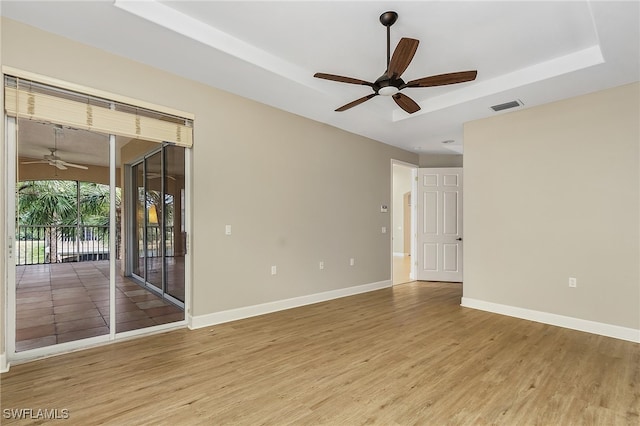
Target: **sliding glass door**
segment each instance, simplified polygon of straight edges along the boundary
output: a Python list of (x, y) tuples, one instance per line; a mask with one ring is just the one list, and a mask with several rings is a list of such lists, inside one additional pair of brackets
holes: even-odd
[(132, 264), (132, 275), (138, 279), (141, 285), (177, 306), (184, 307), (185, 280), (184, 273), (185, 242), (186, 238), (184, 223), (185, 159), (183, 147), (166, 145), (161, 148), (147, 153), (141, 161), (131, 166), (131, 193), (135, 195), (135, 209), (131, 209), (131, 220), (134, 225), (136, 240), (131, 242)]
[(8, 248), (4, 255), (7, 266), (6, 323), (8, 360), (27, 359), (114, 340), (121, 333), (183, 321), (185, 317), (185, 257), (186, 253), (185, 198), (185, 163), (190, 157), (184, 152), (192, 146), (192, 119), (189, 114), (177, 115), (161, 107), (156, 111), (104, 98), (102, 94), (81, 93), (75, 84), (68, 87), (56, 79), (55, 86), (15, 76), (4, 75), (5, 162), (0, 168), (6, 179), (7, 234)]

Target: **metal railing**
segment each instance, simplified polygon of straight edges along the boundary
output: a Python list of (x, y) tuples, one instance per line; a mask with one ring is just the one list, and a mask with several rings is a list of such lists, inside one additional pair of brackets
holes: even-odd
[[(162, 246), (163, 242), (161, 228), (157, 225), (151, 225), (147, 227), (147, 233), (146, 258), (162, 257)], [(165, 236), (164, 240), (165, 248), (165, 257), (171, 257), (174, 255), (173, 245), (174, 237), (174, 226), (165, 226)], [(140, 239), (138, 247), (143, 248), (145, 243)]]
[(109, 226), (81, 225), (19, 225), (17, 229), (16, 242), (16, 265), (29, 265), (66, 262), (75, 262), (93, 260), (109, 260)]
[[(16, 265), (33, 265), (66, 262), (75, 262), (99, 260), (108, 260), (110, 256), (109, 243), (109, 226), (79, 225), (18, 225), (16, 237)], [(162, 246), (163, 242), (160, 226), (148, 226), (147, 231), (147, 238), (146, 257), (160, 257), (162, 253)], [(174, 239), (174, 228), (166, 226), (165, 231), (165, 256), (170, 257), (174, 255), (173, 243)], [(116, 244), (116, 259), (120, 259), (120, 244)]]

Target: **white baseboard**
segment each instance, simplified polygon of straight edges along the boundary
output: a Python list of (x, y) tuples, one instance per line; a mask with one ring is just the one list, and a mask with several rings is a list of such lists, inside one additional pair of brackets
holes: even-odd
[(0, 356), (0, 373), (5, 373), (9, 371), (10, 365), (7, 361), (6, 353), (1, 353)]
[(265, 314), (312, 304), (349, 296), (377, 290), (393, 286), (391, 280), (382, 281), (318, 293), (256, 305), (227, 310), (204, 315), (192, 316), (188, 317), (188, 328), (195, 329)]
[(638, 343), (640, 343), (640, 330), (614, 325), (576, 318), (511, 306), (494, 303), (470, 298), (462, 297), (461, 306), (490, 312), (561, 327), (605, 336)]

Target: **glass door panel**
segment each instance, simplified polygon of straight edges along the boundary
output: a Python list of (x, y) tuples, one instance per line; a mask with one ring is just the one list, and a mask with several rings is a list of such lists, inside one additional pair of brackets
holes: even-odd
[(163, 192), (162, 187), (163, 182), (162, 153), (158, 152), (145, 159), (146, 196), (146, 214), (147, 222), (146, 233), (147, 237), (146, 246), (146, 281), (161, 293), (164, 292), (162, 271), (163, 247), (162, 229), (164, 205), (162, 196)]
[(132, 266), (134, 274), (142, 279), (145, 277), (145, 258), (144, 254), (145, 250), (145, 200), (144, 177), (144, 171), (143, 164), (141, 163), (132, 167), (132, 175), (135, 197), (135, 203), (134, 214), (132, 219), (134, 223), (133, 227), (136, 237), (132, 246), (132, 254), (133, 262)]
[(185, 184), (185, 166), (184, 147), (168, 146), (165, 149), (165, 194), (164, 198), (165, 206), (165, 255), (164, 259), (165, 265), (165, 281), (166, 293), (177, 301), (183, 304), (185, 299), (184, 263), (186, 251), (186, 238), (184, 214), (185, 210), (184, 204)]
[(131, 165), (130, 179), (126, 185), (134, 195), (123, 198), (135, 203), (135, 207), (126, 210), (130, 225), (124, 227), (134, 234), (127, 237), (127, 245), (130, 249), (125, 264), (130, 265), (125, 272), (125, 278), (135, 283), (135, 289), (128, 285), (124, 294), (133, 301), (135, 306), (125, 306), (132, 311), (120, 313), (116, 331), (121, 332), (183, 320), (185, 293), (184, 260), (186, 252), (185, 213), (185, 148), (164, 145), (160, 149), (157, 144), (143, 141), (136, 141), (136, 145), (131, 147), (131, 151), (137, 153), (146, 152), (141, 159), (137, 157), (138, 162)]
[(15, 353), (110, 334), (110, 259), (117, 256), (109, 242), (110, 195), (108, 173), (111, 166), (109, 135), (24, 119), (20, 119), (16, 143), (17, 162), (16, 201), (16, 320)]

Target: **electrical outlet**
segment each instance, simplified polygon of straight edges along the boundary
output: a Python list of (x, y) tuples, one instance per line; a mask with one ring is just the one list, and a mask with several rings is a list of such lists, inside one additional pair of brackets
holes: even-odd
[(277, 273), (277, 266), (273, 265), (275, 266), (271, 266), (271, 275), (276, 275)]
[(386, 234), (387, 230), (387, 229), (384, 225), (381, 229), (382, 234)]
[(354, 258), (350, 258), (350, 266), (354, 266), (355, 264), (355, 260)]
[(577, 279), (573, 277), (569, 277), (569, 287), (576, 288), (577, 286)]
[(319, 263), (319, 269), (322, 270), (324, 269), (324, 263), (325, 262), (321, 261)]

